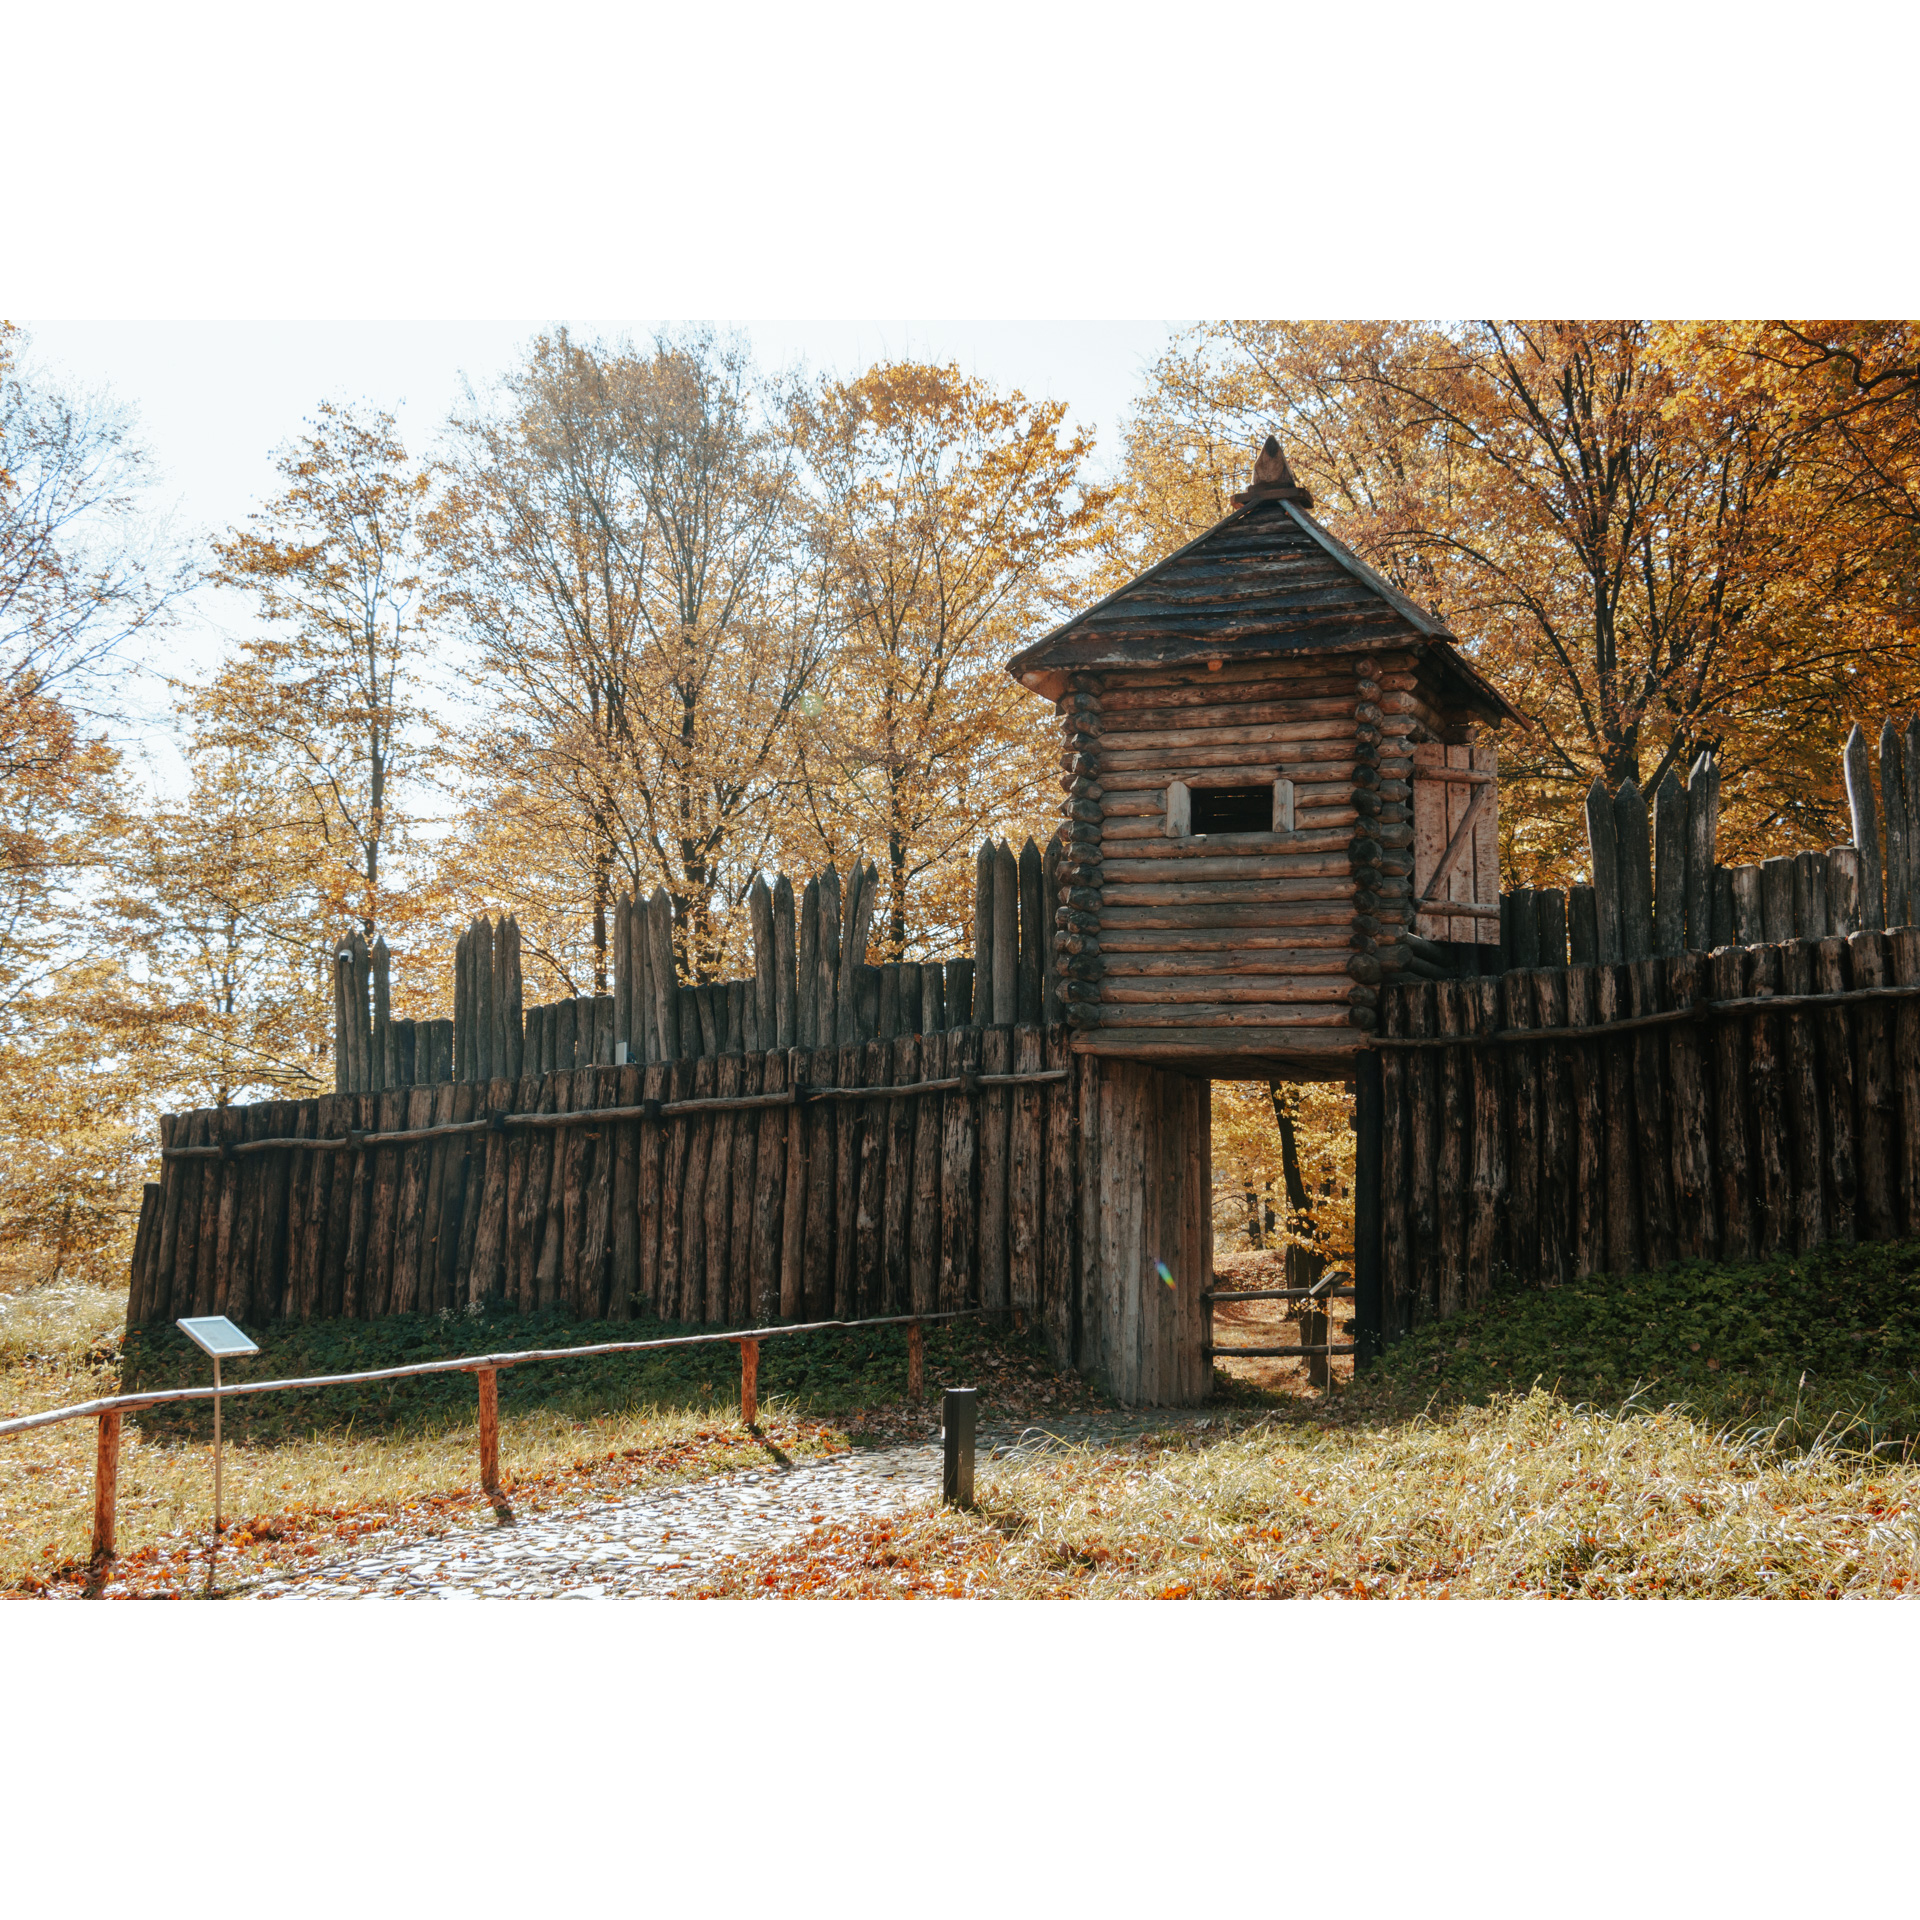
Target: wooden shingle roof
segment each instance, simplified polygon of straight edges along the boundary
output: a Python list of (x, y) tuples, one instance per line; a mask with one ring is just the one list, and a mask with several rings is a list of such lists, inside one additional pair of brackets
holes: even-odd
[(1058, 699), (1072, 671), (1159, 667), (1209, 659), (1248, 659), (1287, 654), (1424, 647), (1437, 656), (1467, 709), (1493, 722), (1520, 717), (1456, 651), (1454, 636), (1438, 618), (1403, 595), (1310, 517), (1296, 488), (1258, 488), (1216, 526), (1013, 657), (1007, 670), (1025, 687)]

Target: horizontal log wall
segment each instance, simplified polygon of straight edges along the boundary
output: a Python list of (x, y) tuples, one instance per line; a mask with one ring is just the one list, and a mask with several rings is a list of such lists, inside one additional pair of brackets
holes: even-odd
[[(1073, 676), (1061, 706), (1066, 823), (1056, 885), (1056, 963), (1067, 1020), (1142, 1059), (1205, 1045), (1222, 1054), (1314, 1056), (1351, 1053), (1355, 1024), (1369, 1025), (1381, 970), (1375, 937), (1403, 925), (1412, 872), (1406, 732), (1419, 694), (1412, 656), (1391, 652), (1354, 658), (1236, 662)], [(1209, 835), (1189, 832), (1169, 790), (1288, 783), (1293, 827)], [(1394, 737), (1383, 742), (1381, 705), (1396, 704)]]
[[(1502, 976), (1399, 984), (1382, 994), (1383, 1038), (1506, 1034), (1505, 1040), (1436, 1048), (1383, 1048), (1382, 1325), (1386, 1338), (1484, 1301), (1500, 1268), (1529, 1285), (1653, 1268), (1692, 1258), (1739, 1258), (1920, 1233), (1920, 997), (1857, 1001), (1768, 1013), (1725, 1013), (1607, 1033), (1609, 1025), (1713, 1001), (1920, 984), (1920, 929), (1904, 928), (1608, 964), (1514, 970)], [(1516, 1031), (1538, 1028), (1540, 1042), (1514, 1042)]]

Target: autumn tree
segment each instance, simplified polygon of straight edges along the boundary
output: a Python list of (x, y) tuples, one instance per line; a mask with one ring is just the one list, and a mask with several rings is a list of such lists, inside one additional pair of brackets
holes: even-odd
[(275, 464), (286, 485), (238, 530), (215, 542), (211, 581), (252, 595), (262, 624), (239, 643), (217, 677), (186, 695), (184, 715), (205, 752), (238, 756), (262, 770), (294, 811), (286, 827), (302, 835), (314, 885), (332, 925), (351, 917), (368, 930), (402, 930), (420, 908), (403, 861), (411, 848), (412, 800), (426, 771), (436, 732), (424, 678), (434, 600), (421, 568), (421, 528), (433, 476), (409, 456), (390, 413), (322, 402), (305, 433), (279, 450)]
[(823, 569), (835, 647), (800, 739), (805, 775), (803, 829), (826, 857), (878, 857), (886, 893), (879, 938), (891, 958), (916, 941), (949, 942), (964, 932), (970, 914), (971, 852), (986, 832), (1050, 831), (1057, 809), (1043, 708), (1005, 676), (1005, 661), (1042, 626), (1065, 615), (1074, 566), (1088, 550), (1107, 495), (1081, 478), (1091, 441), (1081, 430), (1061, 439), (1065, 405), (1002, 393), (954, 368), (901, 362), (877, 366), (852, 382), (824, 381), (795, 405), (796, 434), (809, 466), (810, 543)]
[(189, 718), (183, 739), (191, 782), (180, 800), (160, 796), (139, 814), (129, 833), (126, 861), (108, 900), (119, 924), (124, 950), (139, 958), (149, 1024), (165, 1031), (165, 1049), (148, 1076), (154, 1092), (181, 1106), (224, 1106), (236, 1100), (309, 1095), (332, 1090), (332, 950), (340, 930), (338, 901), (314, 867), (306, 786), (281, 766), (218, 741), (224, 719), (196, 732)]
[(125, 851), (130, 799), (119, 753), (110, 740), (115, 685), (132, 643), (163, 624), (186, 576), (147, 511), (148, 464), (129, 417), (104, 397), (66, 393), (26, 369), (20, 333), (0, 322), (0, 1248), (60, 1274), (125, 1234), (142, 1159), (139, 1107), (151, 1030), (98, 910), (100, 884)]
[[(453, 482), (434, 527), (439, 562), (492, 704), (486, 729), (468, 738), (464, 765), (473, 799), (459, 857), (479, 860), (500, 893), (549, 929), (546, 955), (561, 977), (601, 990), (610, 982), (609, 909), (617, 892), (668, 889), (687, 964), (701, 977), (720, 969), (734, 935), (725, 922), (775, 845), (774, 817), (792, 781), (791, 725), (818, 669), (823, 645), (815, 579), (794, 543), (795, 460), (785, 431), (768, 418), (745, 348), (702, 332), (655, 340), (650, 351), (575, 339), (564, 330), (538, 338), (487, 405), (472, 395), (453, 423)], [(578, 962), (556, 948), (581, 917), (556, 896), (565, 890), (590, 916), (589, 946)]]
[(1222, 500), (1262, 434), (1277, 429), (1330, 526), (1361, 553), (1449, 619), (1533, 726), (1503, 739), (1503, 827), (1516, 880), (1564, 875), (1582, 858), (1576, 795), (1596, 775), (1651, 783), (1712, 747), (1724, 765), (1730, 845), (1777, 834), (1781, 824), (1816, 842), (1838, 834), (1837, 744), (1853, 714), (1898, 704), (1920, 689), (1920, 654), (1856, 588), (1875, 563), (1865, 543), (1837, 543), (1813, 481), (1803, 371), (1757, 356), (1753, 330), (1719, 323), (1492, 321), (1472, 324), (1231, 322), (1193, 329), (1168, 353), (1132, 426), (1129, 496), (1134, 526), (1163, 540)]

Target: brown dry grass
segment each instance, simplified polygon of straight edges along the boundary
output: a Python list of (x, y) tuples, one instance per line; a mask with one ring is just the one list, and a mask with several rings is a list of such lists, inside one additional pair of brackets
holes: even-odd
[(1121, 1598), (1256, 1597), (1888, 1597), (1920, 1589), (1920, 1468), (1849, 1455), (1834, 1436), (1798, 1456), (1706, 1427), (1676, 1409), (1597, 1413), (1538, 1390), (1452, 1415), (1360, 1429), (1266, 1420), (1239, 1432), (1164, 1435), (1135, 1446), (1073, 1449), (983, 1471), (977, 1513), (927, 1512), (860, 1528), (824, 1529), (802, 1547), (734, 1565), (708, 1589), (715, 1594)]

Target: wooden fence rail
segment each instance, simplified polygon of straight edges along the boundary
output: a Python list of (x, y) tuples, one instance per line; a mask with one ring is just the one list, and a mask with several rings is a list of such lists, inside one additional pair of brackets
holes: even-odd
[[(1, 1437), (85, 1417), (98, 1420), (92, 1553), (96, 1564), (114, 1555), (118, 1472), (124, 1413), (157, 1405), (346, 1386), (455, 1372), (473, 1372), (478, 1382), (480, 1476), (483, 1489), (492, 1493), (498, 1486), (498, 1372), (512, 1366), (722, 1343), (735, 1344), (741, 1351), (741, 1417), (746, 1426), (756, 1425), (758, 1350), (763, 1339), (906, 1324), (917, 1360), (924, 1323), (975, 1316), (976, 1309), (949, 1312), (830, 1321), (558, 1348), (504, 1351), (344, 1374), (244, 1382), (216, 1387), (160, 1389), (106, 1397), (0, 1422)], [(909, 1398), (919, 1400), (924, 1376), (917, 1364), (909, 1370)]]
[(1497, 1268), (1531, 1284), (1656, 1267), (1691, 1258), (1740, 1258), (1920, 1232), (1920, 929), (1906, 927), (1618, 963), (1511, 971), (1501, 976), (1400, 984), (1382, 993), (1381, 1321), (1385, 1339), (1485, 1300)]

